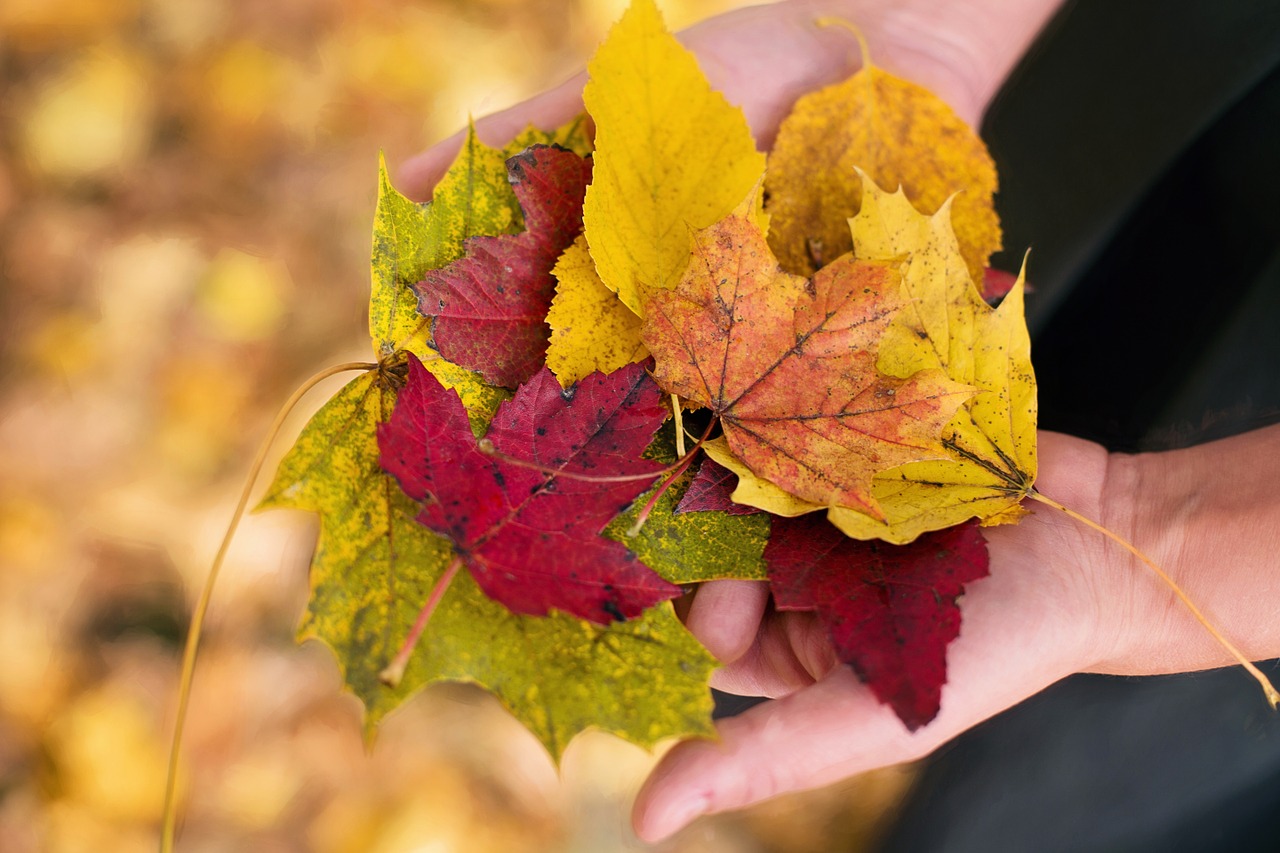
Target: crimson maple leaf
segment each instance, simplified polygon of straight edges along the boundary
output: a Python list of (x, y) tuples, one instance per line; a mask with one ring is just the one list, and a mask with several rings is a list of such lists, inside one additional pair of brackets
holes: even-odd
[(526, 230), (520, 234), (470, 237), (465, 243), (465, 256), (431, 273), (415, 285), (420, 312), (433, 318), (432, 334), (437, 350), (450, 361), (480, 373), (491, 384), (513, 388), (532, 377), (543, 364), (550, 333), (545, 319), (555, 292), (555, 280), (551, 271), (560, 255), (574, 240), (582, 229), (582, 205), (591, 174), (591, 162), (570, 151), (552, 146), (535, 145), (507, 161), (510, 180), (524, 214)]
[(941, 689), (946, 680), (946, 646), (959, 635), (961, 615), (956, 602), (966, 583), (988, 575), (988, 559), (985, 540), (975, 521), (924, 535), (906, 546), (850, 539), (820, 516), (810, 514), (796, 518), (774, 517), (771, 537), (764, 552), (774, 598), (779, 610), (815, 611), (825, 626), (838, 658), (853, 668), (881, 702), (888, 704), (912, 732), (932, 720), (940, 709)]
[(497, 410), (486, 438), (500, 455), (533, 463), (545, 470), (535, 470), (480, 451), (460, 400), (410, 355), (406, 388), (400, 393), (390, 420), (378, 429), (381, 465), (422, 508), (416, 520), (449, 540), (482, 589), (514, 612), (541, 616), (554, 608), (601, 625), (637, 616), (647, 607), (680, 594), (681, 588), (662, 579), (622, 545), (598, 535), (605, 525), (653, 482), (648, 478), (602, 483), (599, 478), (661, 473), (661, 465), (640, 458), (666, 416), (659, 389), (639, 363), (607, 375), (595, 373), (569, 389), (562, 389), (551, 371), (543, 369)]
[(732, 515), (746, 515), (758, 513), (762, 511), (754, 507), (733, 502), (731, 495), (737, 486), (738, 476), (712, 459), (705, 458), (698, 471), (675, 510), (678, 513), (709, 511), (717, 511)]

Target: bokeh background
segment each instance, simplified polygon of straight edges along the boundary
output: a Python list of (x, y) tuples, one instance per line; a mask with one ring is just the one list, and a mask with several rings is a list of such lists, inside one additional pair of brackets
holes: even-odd
[[(323, 365), (367, 356), (364, 308), (378, 150), (394, 165), (478, 116), (556, 84), (581, 65), (624, 6), (623, 0), (4, 0), (0, 5), (0, 850), (120, 853), (155, 850), (181, 646), (191, 608), (268, 420), (295, 385)], [(328, 651), (292, 639), (305, 599), (315, 521), (301, 514), (273, 513), (247, 518), (230, 554), (210, 613), (185, 746), (182, 851), (316, 851), (338, 853), (642, 850), (626, 828), (630, 800), (654, 757), (610, 737), (591, 733), (573, 743), (559, 775), (540, 746), (483, 693), (457, 687), (430, 691), (393, 716), (369, 751), (361, 740), (359, 705), (342, 688)], [(864, 849), (910, 782), (908, 771), (890, 771), (697, 825), (660, 848), (669, 851), (823, 851)], [(727, 0), (663, 0), (675, 28), (736, 4)], [(332, 387), (315, 392), (286, 429), (277, 457)]]

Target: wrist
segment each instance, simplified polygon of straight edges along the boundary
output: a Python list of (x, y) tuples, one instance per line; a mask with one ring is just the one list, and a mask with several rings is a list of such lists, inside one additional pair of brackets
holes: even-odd
[[(1108, 490), (1108, 500), (1123, 508), (1113, 528), (1149, 556), (1177, 584), (1210, 623), (1252, 661), (1280, 656), (1280, 626), (1274, 618), (1274, 600), (1280, 589), (1275, 564), (1280, 545), (1280, 499), (1275, 496), (1271, 461), (1280, 430), (1272, 428), (1184, 450), (1115, 457), (1110, 469), (1121, 472)], [(1101, 659), (1097, 671), (1136, 675), (1180, 672), (1229, 665), (1235, 660), (1156, 573), (1133, 557), (1121, 554), (1114, 560), (1105, 620), (1111, 623), (1116, 639), (1109, 656)]]

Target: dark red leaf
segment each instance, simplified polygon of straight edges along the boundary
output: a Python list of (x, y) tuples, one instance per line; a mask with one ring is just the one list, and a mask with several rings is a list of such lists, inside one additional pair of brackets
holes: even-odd
[(1017, 275), (1001, 270), (988, 267), (983, 270), (983, 280), (980, 287), (981, 295), (984, 301), (994, 304), (1008, 294), (1017, 281)]
[(543, 364), (550, 331), (544, 321), (556, 288), (551, 270), (562, 252), (572, 243), (582, 229), (582, 205), (591, 173), (591, 162), (570, 151), (551, 146), (534, 146), (507, 161), (510, 180), (524, 214), (526, 231), (515, 235), (471, 237), (465, 242), (466, 256), (431, 273), (415, 286), (421, 313), (434, 318), (432, 335), (439, 352), (454, 363), (479, 372), (491, 384), (513, 388), (532, 377)]
[(815, 611), (826, 627), (839, 659), (852, 666), (881, 702), (888, 703), (910, 731), (929, 723), (938, 714), (942, 684), (946, 681), (946, 646), (959, 635), (961, 616), (956, 601), (967, 583), (988, 575), (988, 559), (985, 540), (975, 521), (924, 535), (911, 544), (900, 546), (849, 539), (819, 515), (810, 514), (796, 518), (774, 518), (770, 540), (764, 552), (777, 609)]
[(731, 496), (737, 485), (737, 475), (709, 458), (704, 458), (698, 472), (675, 509), (677, 513), (704, 511), (717, 511), (732, 515), (747, 515), (762, 512), (757, 508), (733, 502)]
[(450, 540), (483, 591), (515, 612), (541, 616), (552, 607), (599, 624), (634, 617), (653, 604), (679, 595), (682, 589), (663, 580), (621, 544), (598, 536), (602, 528), (652, 483), (652, 478), (616, 483), (589, 482), (561, 474), (608, 476), (656, 473), (662, 466), (640, 458), (666, 416), (659, 389), (639, 363), (608, 375), (596, 373), (566, 391), (545, 368), (499, 408), (486, 437), (500, 453), (555, 470), (550, 474), (519, 466), (480, 451), (459, 398), (410, 356), (408, 379), (389, 421), (378, 430), (381, 464), (422, 507), (417, 520)]

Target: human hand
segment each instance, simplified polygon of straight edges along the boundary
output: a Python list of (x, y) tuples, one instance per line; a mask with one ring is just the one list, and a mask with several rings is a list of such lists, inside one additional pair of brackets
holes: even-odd
[[(845, 18), (861, 29), (877, 65), (933, 90), (969, 123), (975, 126), (1003, 79), (1061, 0), (1032, 0), (1012, 5), (1000, 0), (793, 0), (781, 3), (740, 9), (704, 21), (679, 35), (684, 44), (696, 54), (709, 81), (732, 103), (741, 107), (761, 149), (770, 147), (779, 124), (799, 95), (841, 80), (855, 71), (861, 62), (849, 32), (816, 24), (824, 16)], [(477, 135), (486, 144), (501, 146), (530, 124), (550, 130), (581, 114), (584, 71), (554, 89), (476, 122)], [(398, 177), (399, 188), (411, 198), (426, 199), (460, 148), (461, 132), (401, 165)]]
[[(961, 634), (947, 649), (948, 677), (938, 718), (912, 734), (834, 654), (824, 630), (811, 613), (780, 613), (769, 608), (766, 584), (729, 581), (706, 583), (696, 592), (686, 618), (688, 627), (725, 665), (713, 677), (713, 686), (731, 693), (780, 697), (718, 723), (718, 741), (694, 740), (677, 745), (662, 759), (639, 796), (633, 815), (638, 833), (649, 841), (665, 838), (701, 814), (739, 808), (782, 793), (818, 786), (875, 768), (920, 758), (961, 732), (1073, 672), (1093, 669), (1118, 657), (1123, 638), (1107, 628), (1115, 619), (1114, 604), (1134, 601), (1130, 586), (1148, 577), (1130, 569), (1126, 555), (1093, 532), (1048, 507), (1031, 504), (1031, 514), (1017, 525), (987, 529), (991, 576), (966, 586)], [(1056, 499), (1094, 518), (1127, 530), (1127, 500), (1103, 493), (1107, 482), (1123, 489), (1124, 477), (1107, 476), (1114, 461), (1099, 445), (1046, 432), (1040, 436), (1041, 488)]]
[[(728, 692), (783, 697), (718, 723), (719, 740), (682, 742), (663, 758), (640, 793), (633, 814), (638, 834), (653, 841), (668, 836), (700, 814), (745, 806), (777, 794), (819, 786), (865, 770), (920, 758), (966, 729), (1073, 672), (1149, 675), (1224, 666), (1235, 662), (1168, 587), (1126, 550), (1054, 509), (1028, 501), (1031, 515), (1015, 525), (987, 529), (991, 576), (968, 585), (961, 601), (962, 632), (947, 650), (948, 677), (938, 717), (912, 734), (845, 666), (839, 666), (823, 631), (811, 614), (770, 612), (764, 585), (727, 581), (704, 584), (685, 616), (689, 628), (725, 665), (712, 684)], [(1251, 661), (1280, 656), (1280, 622), (1274, 619), (1275, 554), (1280, 545), (1280, 499), (1273, 485), (1280, 472), (1280, 425), (1184, 450), (1138, 456), (1112, 455), (1096, 444), (1052, 433), (1040, 433), (1038, 490), (1142, 547)]]

